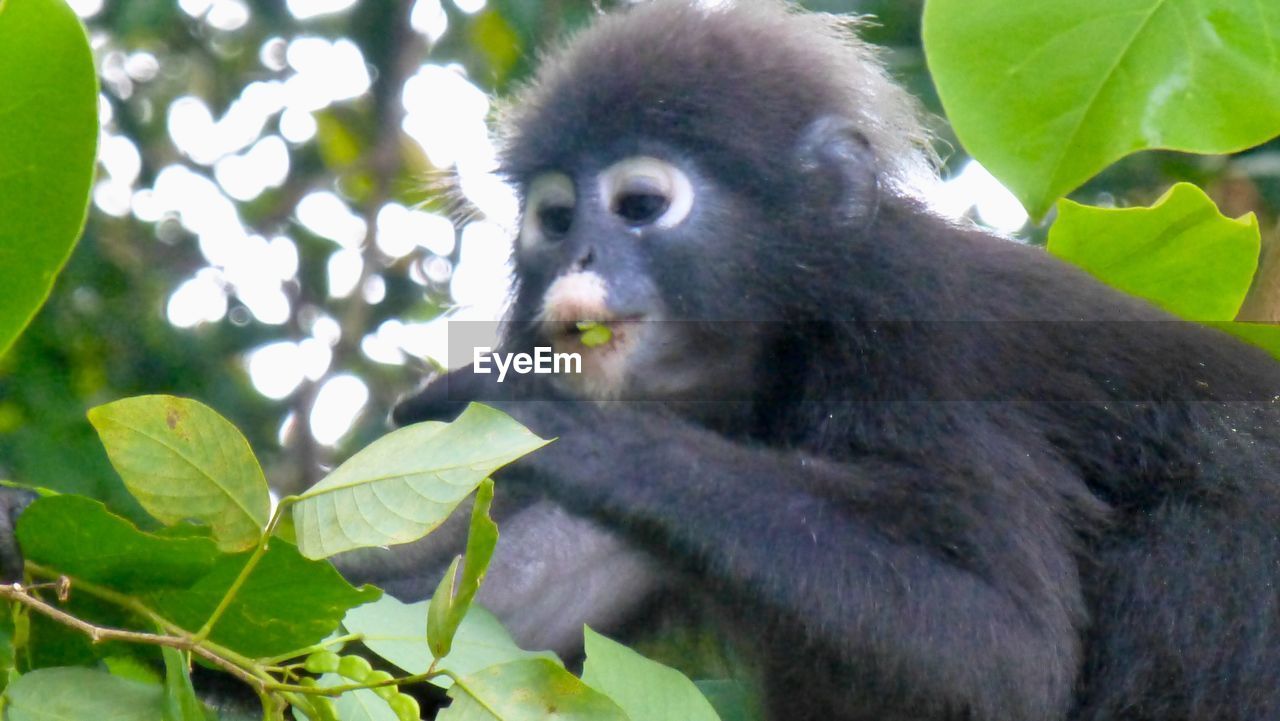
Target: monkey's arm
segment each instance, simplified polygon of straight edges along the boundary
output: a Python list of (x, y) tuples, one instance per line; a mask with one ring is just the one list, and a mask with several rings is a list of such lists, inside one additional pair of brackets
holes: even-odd
[(478, 596), (479, 603), (500, 617), (523, 649), (550, 649), (569, 659), (581, 653), (584, 624), (607, 633), (630, 620), (665, 583), (670, 574), (663, 574), (655, 562), (647, 555), (589, 519), (572, 515), (556, 504), (544, 500), (525, 509), (500, 528), (499, 546)]
[(798, 637), (828, 639), (826, 650), (848, 665), (848, 680), (886, 694), (903, 694), (906, 704), (945, 704), (972, 710), (974, 718), (1048, 718), (1064, 712), (1080, 656), (1076, 639), (1082, 619), (1080, 589), (1064, 519), (1054, 517), (1063, 502), (1026, 490), (1052, 481), (1028, 476), (1037, 469), (1016, 465), (1026, 454), (990, 447), (991, 468), (950, 465), (945, 457), (928, 466), (880, 457), (841, 464), (795, 453), (741, 445), (674, 417), (617, 405), (604, 409), (588, 403), (527, 401), (496, 404), (541, 435), (560, 439), (514, 465), (504, 477), (539, 487), (566, 507), (628, 532), (635, 541), (678, 556), (694, 572), (711, 576), (732, 595), (759, 600), (761, 611), (802, 632)]

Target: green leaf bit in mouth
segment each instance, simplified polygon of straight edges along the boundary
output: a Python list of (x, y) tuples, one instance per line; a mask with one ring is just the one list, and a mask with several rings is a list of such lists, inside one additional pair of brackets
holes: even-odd
[(601, 346), (608, 343), (612, 339), (613, 333), (608, 325), (595, 321), (579, 321), (575, 324), (580, 333), (579, 340), (583, 346), (590, 348)]

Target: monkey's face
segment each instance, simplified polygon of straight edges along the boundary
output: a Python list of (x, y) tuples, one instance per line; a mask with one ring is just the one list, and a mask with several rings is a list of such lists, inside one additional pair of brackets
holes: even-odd
[[(523, 216), (516, 254), (518, 292), (514, 314), (531, 328), (537, 340), (552, 346), (557, 353), (577, 353), (582, 359), (582, 373), (566, 378), (571, 393), (593, 399), (627, 398), (649, 400), (694, 399), (727, 390), (726, 385), (750, 375), (746, 350), (724, 340), (725, 329), (716, 326), (725, 314), (709, 310), (729, 305), (708, 302), (728, 284), (731, 265), (716, 262), (724, 232), (714, 217), (729, 200), (688, 163), (670, 156), (639, 154), (600, 163), (586, 163), (574, 172), (548, 171), (535, 175), (523, 188)], [(591, 330), (594, 325), (604, 326), (608, 331)]]

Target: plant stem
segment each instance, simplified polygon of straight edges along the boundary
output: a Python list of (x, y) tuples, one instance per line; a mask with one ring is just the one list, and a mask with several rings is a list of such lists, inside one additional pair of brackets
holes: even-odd
[[(165, 618), (133, 597), (90, 582), (67, 576), (72, 587), (126, 609), (149, 620), (170, 634), (188, 636), (189, 632)], [(28, 560), (24, 563), (26, 570), (33, 575), (48, 578), (62, 578), (66, 575)]]
[(269, 542), (286, 509), (291, 503), (291, 498), (285, 498), (278, 504), (257, 545), (238, 575), (206, 622), (194, 635), (194, 639), (198, 642), (205, 640), (217, 622), (227, 610), (239, 591), (268, 549)]
[(20, 584), (16, 583), (0, 586), (0, 597), (24, 605), (37, 612), (89, 636), (94, 644), (110, 641), (119, 641), (149, 645), (166, 646), (195, 654), (261, 691), (265, 691), (269, 684), (266, 680), (258, 677), (186, 635), (155, 634), (100, 626), (86, 622), (52, 605), (33, 595)]
[(363, 640), (364, 634), (349, 634), (335, 637), (310, 646), (273, 657), (259, 660), (263, 665), (274, 666), (291, 659), (309, 655), (317, 651), (324, 650), (336, 645)]
[(394, 678), (373, 684), (361, 683), (352, 683), (325, 687), (313, 686), (305, 686), (283, 683), (271, 683), (266, 686), (270, 691), (325, 696), (337, 696), (348, 691), (377, 688), (387, 686), (400, 686), (424, 682), (442, 675), (449, 675), (444, 671), (432, 671), (398, 678)]
[[(255, 676), (259, 681), (266, 683), (274, 681), (254, 660), (219, 644), (207, 640), (197, 641), (190, 632), (164, 617), (133, 597), (77, 578), (70, 578), (72, 587), (126, 609), (147, 619), (172, 636), (187, 639), (194, 644), (198, 643), (205, 649)], [(46, 577), (59, 577), (64, 575), (30, 561), (26, 561), (25, 568), (31, 574)]]

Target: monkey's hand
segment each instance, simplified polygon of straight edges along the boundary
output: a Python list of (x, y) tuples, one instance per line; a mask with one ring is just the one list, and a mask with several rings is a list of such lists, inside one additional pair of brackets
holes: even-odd
[[(558, 440), (521, 460), (499, 474), (503, 481), (521, 483), (532, 480), (538, 491), (550, 491), (553, 485), (570, 497), (578, 496), (577, 490), (558, 487), (570, 483), (566, 471), (577, 466), (574, 458), (587, 465), (598, 456), (608, 456), (626, 440), (625, 427), (635, 413), (631, 408), (611, 407), (604, 413), (596, 402), (567, 399), (542, 378), (528, 374), (507, 376), (504, 382), (499, 382), (495, 373), (475, 373), (470, 365), (432, 380), (423, 390), (399, 403), (393, 411), (393, 420), (399, 425), (431, 420), (451, 421), (471, 402), (484, 403), (503, 411), (541, 437)], [(588, 474), (571, 473), (575, 477), (584, 477)]]
[(472, 365), (432, 378), (422, 390), (400, 401), (392, 411), (392, 420), (398, 426), (430, 420), (441, 421), (453, 421), (470, 402), (479, 402), (498, 407), (506, 401), (540, 399), (555, 399), (559, 397), (548, 384), (523, 375), (510, 375), (502, 382), (495, 373), (475, 373)]
[[(392, 413), (392, 419), (399, 426), (426, 421), (453, 421), (470, 402), (481, 402), (503, 411), (541, 437), (558, 440), (502, 471), (499, 476), (504, 482), (528, 480), (533, 466), (546, 466), (538, 459), (550, 453), (558, 458), (564, 454), (550, 448), (570, 443), (583, 446), (582, 453), (603, 445), (586, 417), (595, 415), (592, 403), (564, 399), (555, 395), (548, 384), (541, 383), (529, 375), (508, 376), (505, 382), (499, 382), (495, 374), (475, 373), (471, 365), (430, 380), (424, 389), (397, 404)], [(610, 425), (614, 414), (595, 421)], [(536, 497), (543, 488), (534, 488)]]
[(625, 472), (618, 466), (645, 456), (641, 450), (654, 451), (662, 447), (668, 433), (676, 433), (690, 424), (650, 404), (621, 402), (602, 405), (598, 402), (563, 398), (527, 385), (504, 398), (486, 394), (475, 400), (504, 412), (535, 434), (553, 442), (519, 459), (496, 474), (495, 478), (507, 488), (550, 498), (573, 510), (592, 509), (601, 495), (609, 495), (609, 488), (615, 484), (630, 482), (635, 474), (630, 468)]
[[(503, 533), (478, 600), (495, 613), (526, 648), (550, 648), (569, 657), (581, 653), (582, 625), (613, 629), (631, 619), (668, 580), (670, 573), (660, 573), (648, 555), (631, 547), (621, 536), (588, 519), (566, 513), (567, 504), (544, 500), (558, 484), (548, 479), (557, 463), (573, 462), (570, 455), (553, 448), (574, 438), (578, 443), (592, 438), (586, 404), (551, 398), (551, 389), (524, 376), (510, 376), (500, 385), (495, 375), (475, 374), (470, 366), (431, 380), (423, 390), (399, 403), (392, 415), (398, 425), (431, 420), (451, 421), (473, 400), (501, 409), (543, 437), (560, 439), (498, 473), (503, 488), (494, 509)], [(345, 576), (376, 581), (401, 597), (415, 599), (429, 596), (451, 555), (464, 543), (465, 515), (419, 543), (413, 553), (404, 546), (340, 564)], [(572, 498), (575, 492), (565, 489), (564, 497)], [(447, 552), (424, 557), (431, 550)], [(551, 459), (538, 458), (552, 452)]]
[(392, 411), (392, 419), (396, 425), (406, 425), (427, 420), (453, 421), (472, 401), (499, 408), (511, 401), (562, 401), (565, 397), (545, 381), (530, 375), (512, 374), (500, 381), (498, 373), (475, 373), (475, 369), (469, 365), (429, 380), (425, 388), (398, 403)]

